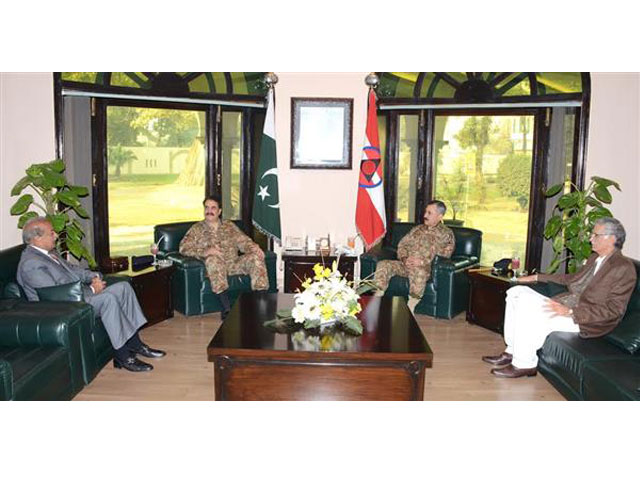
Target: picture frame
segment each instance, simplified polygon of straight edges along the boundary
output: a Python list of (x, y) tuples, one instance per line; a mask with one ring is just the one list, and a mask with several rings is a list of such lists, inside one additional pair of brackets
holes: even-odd
[(291, 168), (306, 169), (352, 169), (352, 160), (353, 98), (308, 98), (292, 97), (291, 102)]
[(304, 249), (304, 242), (302, 238), (300, 237), (295, 237), (287, 236), (285, 239), (285, 250), (292, 251), (300, 251)]

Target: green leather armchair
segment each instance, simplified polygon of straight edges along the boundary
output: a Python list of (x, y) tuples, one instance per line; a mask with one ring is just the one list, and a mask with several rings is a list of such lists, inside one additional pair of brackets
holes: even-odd
[[(478, 264), (481, 252), (482, 242), (482, 232), (471, 228), (450, 226), (455, 238), (455, 249), (451, 258), (436, 256), (432, 263), (431, 278), (427, 284), (422, 298), (415, 308), (415, 313), (450, 319), (468, 308), (469, 282), (465, 271)], [(360, 257), (361, 265), (361, 278), (373, 277), (378, 261), (388, 259), (393, 260), (397, 259), (397, 246), (399, 242), (416, 224), (397, 222), (391, 228), (390, 242), (382, 247), (378, 247)], [(409, 283), (407, 277), (393, 276), (385, 295), (409, 297)]]
[(104, 327), (91, 306), (83, 302), (56, 302), (50, 301), (28, 302), (16, 281), (16, 271), (24, 245), (19, 245), (0, 251), (0, 400), (67, 400), (76, 395), (85, 385), (90, 383), (104, 365), (111, 359), (113, 351)]
[[(220, 311), (222, 307), (218, 295), (212, 292), (210, 282), (206, 274), (205, 265), (200, 259), (179, 254), (179, 243), (195, 221), (156, 225), (154, 229), (154, 238), (157, 243), (160, 239), (158, 257), (172, 260), (177, 268), (172, 280), (174, 309), (188, 316)], [(251, 290), (250, 277), (246, 275), (233, 275), (228, 277), (229, 288), (228, 292), (230, 301), (233, 305), (240, 293)], [(277, 292), (276, 267), (277, 255), (273, 252), (265, 251), (265, 260), (269, 282), (269, 292)], [(241, 224), (236, 222), (241, 229)]]

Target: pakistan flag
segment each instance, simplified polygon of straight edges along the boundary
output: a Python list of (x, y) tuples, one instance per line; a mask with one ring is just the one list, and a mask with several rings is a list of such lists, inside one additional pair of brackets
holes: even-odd
[(267, 98), (267, 109), (261, 142), (260, 155), (256, 180), (252, 220), (255, 227), (267, 235), (281, 241), (280, 206), (278, 184), (278, 174), (276, 158), (274, 101), (274, 90), (270, 87)]

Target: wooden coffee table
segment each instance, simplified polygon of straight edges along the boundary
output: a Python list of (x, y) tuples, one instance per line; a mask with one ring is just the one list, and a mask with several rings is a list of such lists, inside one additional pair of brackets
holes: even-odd
[(243, 293), (207, 348), (208, 360), (214, 363), (216, 400), (423, 400), (425, 369), (432, 367), (433, 353), (402, 297), (363, 297), (360, 318), (364, 326), (363, 335), (355, 337), (338, 334), (336, 342), (340, 351), (314, 351), (325, 339), (301, 333), (278, 333), (263, 325), (263, 321), (275, 318), (277, 310), (293, 307), (293, 294), (261, 293)]

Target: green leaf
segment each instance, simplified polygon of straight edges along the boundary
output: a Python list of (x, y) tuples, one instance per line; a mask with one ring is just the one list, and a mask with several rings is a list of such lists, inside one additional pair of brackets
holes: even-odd
[(365, 283), (361, 283), (356, 290), (357, 295), (361, 295), (372, 290), (376, 289), (376, 287), (373, 283), (367, 282)]
[(581, 260), (587, 259), (592, 254), (592, 250), (591, 243), (588, 241), (583, 241), (580, 246), (580, 254), (579, 256)]
[(81, 197), (87, 196), (89, 194), (89, 190), (86, 187), (82, 186), (69, 186), (71, 192), (75, 194), (76, 196)]
[(49, 216), (49, 218), (52, 224), (54, 231), (59, 234), (63, 231), (65, 226), (68, 221), (68, 216), (64, 213), (60, 213), (62, 214), (57, 214)]
[(74, 211), (81, 217), (85, 219), (89, 219), (89, 215), (86, 211), (82, 206), (78, 205), (73, 207)]
[(20, 197), (13, 205), (10, 210), (10, 215), (21, 215), (27, 211), (30, 206), (33, 202), (33, 196), (29, 194), (25, 194)]
[(613, 217), (613, 216), (612, 212), (608, 209), (604, 207), (598, 207), (591, 210), (587, 213), (587, 217), (590, 221), (591, 223), (598, 219), (598, 218), (609, 217)]
[(17, 182), (14, 186), (11, 191), (11, 196), (14, 196), (20, 194), (22, 190), (32, 182), (31, 178), (27, 176), (25, 176)]
[(577, 192), (571, 192), (560, 197), (558, 201), (558, 207), (562, 210), (573, 207), (577, 204), (580, 198), (580, 194)]
[(568, 272), (570, 273), (574, 273), (578, 270), (579, 266), (579, 262), (574, 258), (573, 258), (568, 261)]
[(63, 160), (61, 159), (57, 159), (52, 161), (48, 164), (49, 168), (55, 172), (60, 173), (64, 171), (65, 169), (65, 164)]
[(304, 328), (306, 329), (310, 329), (319, 327), (321, 322), (318, 320), (305, 319), (304, 324)]
[(562, 236), (558, 236), (553, 239), (552, 245), (553, 251), (557, 253), (561, 253), (564, 248), (564, 239)]
[(73, 208), (81, 206), (80, 205), (79, 201), (76, 195), (72, 192), (68, 190), (64, 190), (62, 191), (58, 191), (55, 196), (60, 202)]
[(66, 244), (69, 251), (78, 259), (84, 258), (84, 254), (85, 250), (81, 242), (75, 240), (67, 236), (66, 240)]
[(580, 219), (576, 216), (575, 216), (566, 221), (565, 235), (570, 238), (576, 236), (580, 231), (581, 226)]
[(612, 180), (601, 177), (596, 176), (592, 176), (591, 179), (594, 182), (598, 185), (605, 187), (613, 186), (620, 191), (621, 191), (620, 187), (618, 183)]
[(52, 187), (59, 188), (64, 186), (68, 183), (64, 175), (49, 169), (43, 169), (43, 177), (45, 181), (45, 185), (49, 188), (54, 188)]
[(18, 228), (23, 228), (26, 222), (31, 219), (34, 218), (38, 217), (38, 213), (31, 211), (29, 211), (21, 216), (19, 219), (18, 224)]
[(290, 309), (280, 309), (282, 310), (278, 310), (276, 314), (278, 318), (292, 318), (292, 310)]
[(363, 331), (363, 326), (361, 322), (357, 318), (353, 317), (349, 317), (342, 321), (343, 328), (350, 333), (357, 335), (361, 335)]
[(601, 185), (596, 185), (594, 188), (594, 193), (597, 199), (603, 202), (608, 204), (612, 202), (612, 197), (610, 193), (607, 188)]
[(81, 241), (84, 235), (83, 231), (79, 228), (72, 222), (70, 222), (67, 226), (67, 227), (66, 231), (68, 236), (75, 240), (80, 241)]
[(585, 203), (590, 206), (595, 207), (602, 207), (602, 203), (596, 199), (590, 196), (586, 198)]
[(551, 197), (555, 195), (561, 191), (563, 187), (564, 183), (560, 183), (552, 186), (545, 192), (545, 196), (547, 197)]
[(32, 165), (26, 169), (27, 176), (28, 176), (33, 179), (40, 178), (41, 178), (42, 174), (43, 166), (40, 164), (35, 164), (33, 165)]
[(557, 215), (553, 215), (548, 221), (544, 231), (544, 235), (546, 239), (551, 239), (549, 238), (556, 236), (559, 231), (562, 225), (562, 218)]
[(574, 255), (579, 255), (580, 250), (581, 246), (581, 241), (576, 237), (574, 237), (569, 239), (565, 242), (567, 249), (571, 251)]

